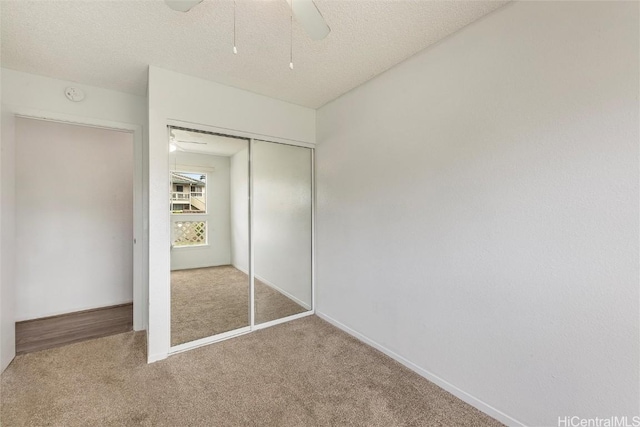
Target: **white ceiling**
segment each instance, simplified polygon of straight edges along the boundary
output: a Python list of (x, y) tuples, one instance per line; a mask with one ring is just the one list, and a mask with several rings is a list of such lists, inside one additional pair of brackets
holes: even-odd
[(248, 142), (247, 140), (197, 132), (193, 132), (177, 129), (172, 129), (171, 133), (174, 137), (171, 142), (175, 144), (178, 148), (176, 155), (180, 152), (187, 152), (212, 155), (223, 156), (229, 157), (248, 147)]
[(294, 23), (294, 70), (289, 69), (290, 8), (285, 0), (237, 0), (237, 55), (232, 54), (233, 0), (206, 0), (187, 13), (172, 11), (161, 1), (76, 1), (5, 1), (0, 1), (2, 32), (2, 66), (13, 69), (141, 95), (146, 94), (148, 64), (233, 86), (312, 108), (319, 107), (432, 44), (505, 4), (508, 0), (494, 1), (364, 0), (316, 0), (317, 6), (332, 30), (325, 40), (314, 42)]

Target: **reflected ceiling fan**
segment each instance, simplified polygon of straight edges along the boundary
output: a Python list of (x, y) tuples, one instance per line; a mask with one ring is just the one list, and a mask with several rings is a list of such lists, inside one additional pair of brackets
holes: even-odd
[[(323, 40), (331, 31), (318, 9), (313, 0), (286, 0), (291, 8), (293, 15), (310, 37), (314, 40)], [(204, 0), (165, 0), (165, 2), (171, 9), (182, 12), (187, 12)]]
[(183, 143), (192, 144), (203, 145), (207, 145), (207, 142), (188, 140), (181, 140), (176, 138), (173, 132), (173, 130), (171, 130), (170, 135), (170, 152), (179, 151), (186, 151), (186, 150), (178, 145), (178, 143), (183, 144)]
[(207, 142), (191, 141), (185, 140), (181, 140), (173, 138), (172, 141), (172, 142), (183, 143), (195, 144), (202, 145), (207, 145)]
[(207, 145), (207, 142), (190, 140), (185, 140), (177, 139), (172, 129), (170, 132), (170, 141), (173, 142), (186, 143), (203, 145)]

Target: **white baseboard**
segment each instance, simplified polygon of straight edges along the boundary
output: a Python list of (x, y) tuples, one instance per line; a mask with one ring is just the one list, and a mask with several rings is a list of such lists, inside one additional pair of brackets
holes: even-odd
[(316, 315), (338, 328), (368, 345), (380, 351), (423, 377), (472, 406), (501, 422), (509, 426), (525, 427), (526, 425), (502, 412), (488, 404), (464, 391), (443, 379), (411, 362), (398, 354), (392, 351), (327, 315), (316, 310)]
[[(289, 293), (285, 291), (276, 285), (269, 281), (261, 277), (256, 275), (255, 278), (280, 293), (284, 295), (306, 309), (311, 311), (311, 306)], [(248, 272), (241, 268), (233, 264), (233, 267), (248, 275)]]
[(236, 265), (232, 263), (231, 265), (238, 270), (242, 272), (247, 275), (249, 274), (247, 270)]
[(255, 278), (278, 292), (284, 295), (306, 309), (311, 311), (311, 306), (308, 304), (297, 298), (291, 294), (285, 291), (279, 287), (265, 279), (261, 277), (256, 275)]

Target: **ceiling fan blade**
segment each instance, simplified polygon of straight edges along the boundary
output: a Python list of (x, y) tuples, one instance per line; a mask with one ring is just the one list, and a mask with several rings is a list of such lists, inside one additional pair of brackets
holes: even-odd
[(183, 12), (187, 12), (204, 0), (165, 0), (165, 2), (172, 10)]
[(322, 40), (329, 34), (331, 30), (327, 24), (313, 1), (314, 0), (287, 0), (296, 19), (305, 30), (310, 37), (314, 40)]

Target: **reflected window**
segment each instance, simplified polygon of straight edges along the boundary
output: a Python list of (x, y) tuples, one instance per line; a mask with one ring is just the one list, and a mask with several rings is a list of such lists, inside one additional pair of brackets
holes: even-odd
[(171, 183), (170, 206), (172, 214), (206, 214), (206, 173), (183, 172), (171, 171)]

